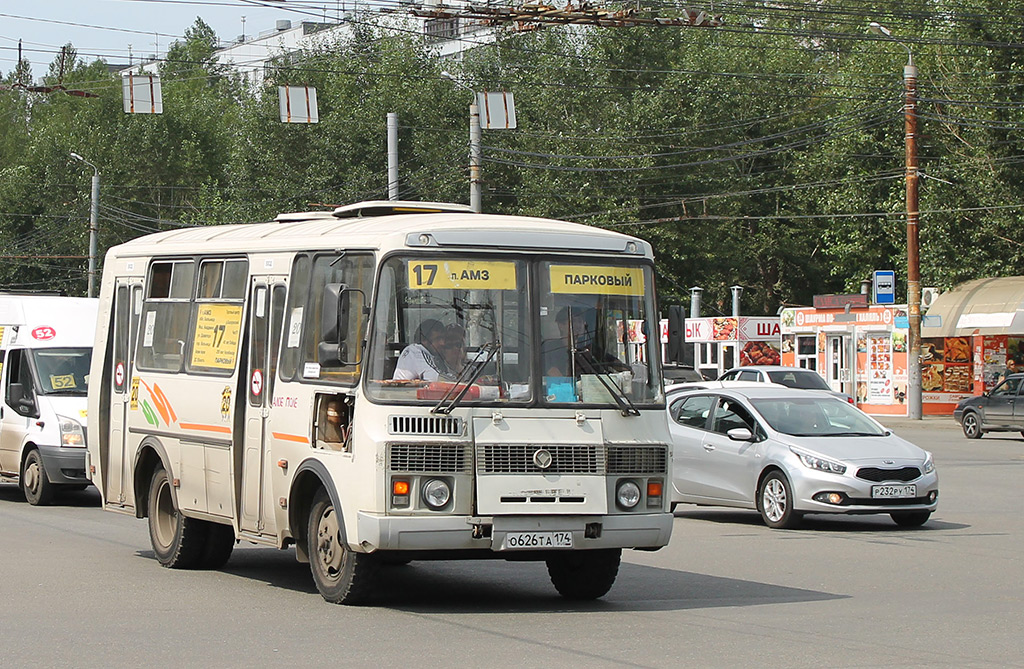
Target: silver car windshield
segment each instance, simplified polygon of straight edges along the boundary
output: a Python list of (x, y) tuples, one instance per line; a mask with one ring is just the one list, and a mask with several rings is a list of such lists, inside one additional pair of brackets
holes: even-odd
[(766, 398), (751, 400), (752, 404), (774, 430), (788, 435), (805, 437), (816, 436), (842, 437), (847, 436), (885, 436), (887, 432), (859, 410), (840, 400), (830, 397), (808, 397), (806, 398)]

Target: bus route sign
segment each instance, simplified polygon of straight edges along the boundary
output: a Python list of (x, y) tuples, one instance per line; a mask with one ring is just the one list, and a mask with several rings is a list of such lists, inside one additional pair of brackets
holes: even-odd
[(639, 267), (560, 265), (552, 264), (550, 268), (550, 281), (552, 294), (582, 294), (640, 296), (644, 295), (644, 278), (643, 269)]
[(507, 261), (465, 261), (424, 259), (408, 260), (408, 280), (410, 289), (470, 289), (515, 290), (517, 281), (515, 263)]

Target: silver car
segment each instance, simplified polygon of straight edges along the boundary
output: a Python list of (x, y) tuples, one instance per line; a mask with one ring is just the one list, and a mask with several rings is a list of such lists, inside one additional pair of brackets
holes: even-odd
[(846, 393), (832, 390), (823, 377), (814, 370), (803, 368), (778, 365), (749, 365), (728, 370), (720, 376), (719, 380), (747, 381), (778, 384), (793, 388), (822, 391), (831, 394), (853, 405), (854, 399)]
[(922, 526), (937, 507), (938, 481), (932, 454), (901, 438), (852, 405), (825, 394), (765, 385), (755, 387), (685, 390), (668, 395), (667, 408), (673, 441), (672, 505), (683, 503), (757, 509), (769, 528), (794, 528), (805, 513), (875, 514), (888, 513), (899, 526)]

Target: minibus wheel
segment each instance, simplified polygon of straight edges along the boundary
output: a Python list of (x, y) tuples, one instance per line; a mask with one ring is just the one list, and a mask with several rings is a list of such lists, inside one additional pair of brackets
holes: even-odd
[(347, 545), (340, 516), (326, 490), (322, 487), (317, 490), (312, 503), (307, 530), (308, 552), (312, 576), (318, 590), (325, 600), (332, 603), (353, 605), (363, 603), (368, 599), (377, 564), (371, 555), (351, 551)]
[(26, 456), (21, 479), (24, 494), (26, 499), (31, 505), (42, 506), (48, 505), (52, 501), (55, 491), (55, 486), (49, 480), (45, 471), (41, 456), (37, 449), (33, 449)]
[(583, 550), (558, 554), (546, 560), (549, 576), (556, 589), (564, 598), (578, 600), (589, 600), (601, 597), (609, 591), (616, 579), (621, 557), (621, 549), (603, 549), (599, 550)]
[(200, 566), (209, 530), (204, 522), (183, 516), (176, 507), (169, 478), (166, 471), (161, 467), (154, 472), (151, 482), (148, 500), (148, 517), (151, 542), (156, 558), (161, 565), (169, 568), (190, 569)]

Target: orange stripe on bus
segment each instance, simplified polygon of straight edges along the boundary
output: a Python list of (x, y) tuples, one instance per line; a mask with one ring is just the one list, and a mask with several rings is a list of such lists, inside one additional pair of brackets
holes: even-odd
[(154, 384), (153, 390), (158, 394), (160, 398), (166, 406), (169, 413), (172, 421), (176, 422), (177, 418), (172, 405), (169, 400), (158, 385)]
[(304, 444), (310, 443), (308, 437), (283, 433), (273, 432), (272, 436), (276, 439), (287, 441), (296, 442)]
[(231, 432), (231, 428), (227, 426), (211, 425), (187, 423), (179, 423), (179, 426), (184, 429), (230, 434)]

